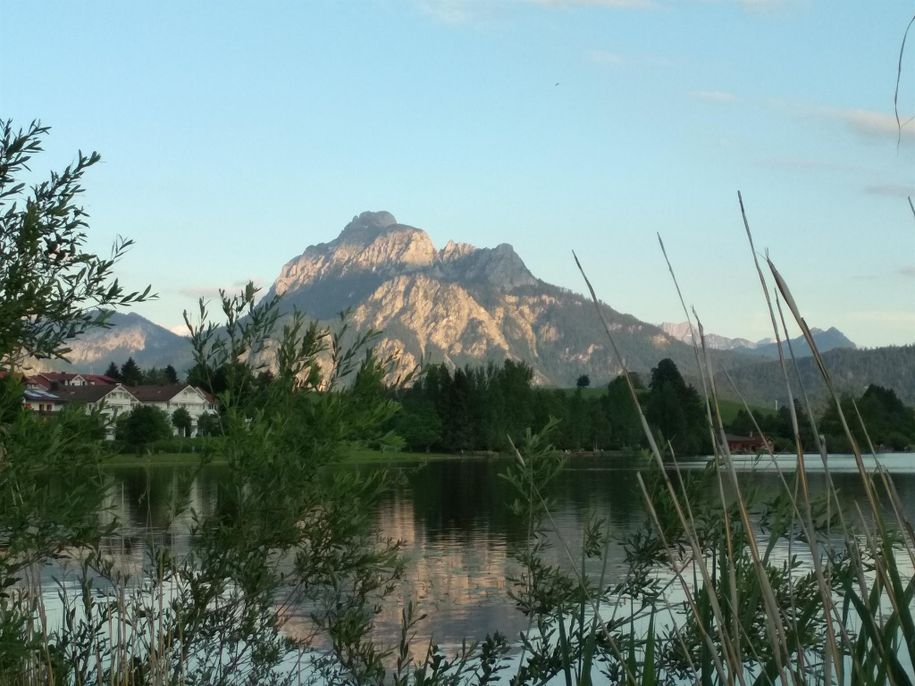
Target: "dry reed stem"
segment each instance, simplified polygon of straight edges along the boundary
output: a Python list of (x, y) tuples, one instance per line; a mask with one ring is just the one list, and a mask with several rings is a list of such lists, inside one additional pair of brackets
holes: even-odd
[[(726, 679), (723, 665), (711, 637), (705, 629), (701, 620), (701, 614), (689, 584), (682, 574), (682, 569), (678, 569), (670, 544), (663, 532), (663, 528), (658, 517), (643, 479), (641, 473), (637, 472), (636, 477), (643, 495), (649, 515), (657, 531), (669, 560), (670, 566), (675, 576), (680, 582), (687, 603), (697, 622), (696, 626), (710, 652), (719, 678), (724, 683), (731, 683), (731, 680)], [(695, 569), (699, 564), (699, 560), (694, 559), (692, 567), (695, 575)], [(719, 632), (722, 627), (719, 623)], [(740, 683), (744, 683), (742, 677)]]
[[(703, 365), (692, 317), (686, 305), (679, 283), (660, 233), (657, 233), (657, 239), (670, 274), (682, 309), (689, 327), (692, 346), (697, 369), (702, 386), (702, 395), (705, 408), (710, 440), (716, 461), (719, 457), (709, 394), (709, 385), (712, 381), (708, 367)], [(736, 574), (733, 562), (735, 558), (732, 543), (731, 525), (727, 518), (724, 518), (725, 538), (728, 548), (728, 574), (730, 582), (733, 626), (739, 626), (738, 615), (738, 605), (736, 595)], [(716, 472), (720, 498), (723, 506), (725, 502), (724, 489), (720, 472)], [(739, 630), (734, 638), (737, 658), (742, 661)], [(693, 307), (693, 313), (698, 324), (700, 340), (704, 335), (698, 315)], [(690, 509), (690, 503), (685, 499), (686, 508)], [(716, 406), (716, 413), (721, 410)], [(691, 510), (689, 514), (692, 521)]]
[[(717, 625), (717, 629), (730, 664), (734, 666), (740, 683), (745, 686), (742, 670), (735, 667), (734, 663), (735, 657), (732, 653), (732, 643), (727, 634), (721, 608), (713, 591), (714, 585), (707, 569), (695, 532), (695, 522), (688, 522), (669, 476), (665, 468), (659, 449), (640, 405), (625, 362), (600, 308), (599, 301), (591, 283), (584, 270), (577, 256), (573, 250), (573, 257), (590, 293), (593, 305), (610, 343), (614, 354), (626, 380), (630, 395), (639, 417), (642, 427), (650, 446), (681, 524), (685, 533), (703, 580)], [(699, 614), (696, 619), (700, 620)]]
[[(813, 523), (806, 469), (797, 416), (778, 325), (764, 274), (760, 265), (741, 192), (738, 190), (738, 202), (745, 231), (754, 263), (769, 313), (779, 356), (779, 361), (788, 397), (789, 414), (794, 434), (797, 459), (797, 474), (803, 496), (804, 510), (812, 533)], [(830, 613), (829, 609), (832, 605), (831, 588), (827, 582), (820, 563), (815, 536), (810, 535), (808, 539), (815, 568), (815, 573), (827, 617)], [(830, 647), (836, 672), (841, 675), (843, 668), (842, 657), (837, 644), (831, 621), (827, 623), (827, 641)], [(807, 343), (813, 345), (811, 336)], [(771, 267), (771, 261), (767, 260)]]
[[(899, 98), (903, 65), (903, 60), (907, 38), (910, 30), (915, 22), (915, 15), (910, 20), (904, 32), (900, 47), (897, 69), (897, 75), (894, 93), (894, 111), (897, 127), (897, 150), (901, 146), (902, 138), (902, 130), (904, 125), (901, 121), (899, 110)], [(915, 212), (915, 207), (912, 211)]]
[[(787, 677), (782, 673), (788, 657), (787, 637), (777, 602), (759, 552), (758, 543), (749, 516), (729, 448), (720, 414), (717, 392), (709, 354), (705, 341), (703, 328), (700, 321), (699, 326), (703, 354), (709, 375), (709, 385), (719, 436), (727, 470), (732, 482), (740, 515), (750, 549), (751, 558), (760, 584), (766, 609), (767, 627), (774, 645), (785, 651), (784, 655), (777, 650), (773, 651), (782, 681), (787, 685)], [(726, 503), (722, 502), (724, 508)]]

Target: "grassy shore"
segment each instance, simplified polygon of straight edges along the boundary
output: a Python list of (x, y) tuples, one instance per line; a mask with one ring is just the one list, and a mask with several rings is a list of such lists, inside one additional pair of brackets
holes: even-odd
[[(365, 449), (353, 449), (341, 463), (346, 464), (416, 464), (434, 461), (459, 460), (473, 458), (473, 455), (384, 451)], [(196, 466), (203, 457), (203, 453), (163, 453), (139, 455), (138, 454), (113, 454), (103, 461), (104, 466), (117, 468), (124, 467), (167, 467)], [(227, 463), (224, 458), (214, 457), (210, 463), (214, 465), (223, 465)], [(487, 459), (487, 456), (478, 456), (478, 459)]]
[[(383, 465), (420, 464), (439, 461), (486, 460), (510, 459), (511, 455), (494, 453), (466, 453), (462, 454), (450, 453), (394, 451), (381, 451), (370, 449), (351, 449), (341, 464), (376, 464)], [(127, 453), (110, 455), (102, 462), (105, 467), (167, 467), (196, 466), (202, 458), (203, 453), (161, 453), (140, 455)], [(630, 456), (634, 453), (621, 451), (604, 451), (605, 456), (620, 457)], [(215, 456), (209, 463), (217, 466), (226, 464), (226, 459)]]

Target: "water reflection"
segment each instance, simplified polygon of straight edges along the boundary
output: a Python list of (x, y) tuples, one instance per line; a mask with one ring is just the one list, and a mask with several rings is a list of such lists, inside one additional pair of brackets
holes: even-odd
[[(396, 467), (404, 477), (379, 505), (376, 515), (381, 534), (403, 541), (407, 565), (406, 581), (384, 609), (379, 626), (385, 638), (391, 640), (398, 636), (401, 608), (411, 599), (427, 616), (418, 635), (447, 645), (498, 630), (512, 637), (526, 627), (526, 620), (515, 610), (508, 596), (510, 578), (518, 572), (511, 553), (526, 540), (526, 525), (511, 514), (512, 486), (499, 476), (511, 463), (498, 460), (465, 460)], [(181, 554), (187, 549), (190, 514), (172, 517), (178, 502), (185, 498), (193, 511), (208, 513), (218, 504), (219, 489), (225, 482), (225, 469), (213, 465), (197, 473), (190, 469), (170, 467), (112, 469), (111, 513), (124, 522), (123, 535), (107, 543), (107, 550), (124, 570), (140, 571), (149, 535)], [(637, 458), (629, 459), (573, 459), (550, 490), (555, 526), (577, 560), (584, 523), (592, 516), (604, 517), (616, 539), (648, 524), (643, 516), (641, 491), (636, 478), (637, 470), (646, 465)], [(891, 455), (881, 461), (893, 471), (893, 480), (908, 518), (915, 520), (915, 456)], [(835, 483), (849, 504), (863, 497), (863, 488), (855, 472), (853, 458), (831, 457), (830, 472)], [(776, 467), (764, 461), (754, 466), (749, 459), (740, 462), (746, 481), (764, 493), (774, 493), (781, 487)], [(809, 460), (811, 490), (822, 490), (826, 477), (817, 456)], [(624, 572), (624, 562), (618, 543), (610, 549), (610, 580)], [(779, 458), (777, 466), (790, 478), (794, 457)], [(553, 551), (559, 562), (565, 554), (558, 544)], [(687, 466), (702, 467), (702, 461)]]

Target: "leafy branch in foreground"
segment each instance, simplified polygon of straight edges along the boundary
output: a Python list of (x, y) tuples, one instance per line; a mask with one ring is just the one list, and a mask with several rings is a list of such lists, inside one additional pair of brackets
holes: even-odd
[(101, 159), (97, 153), (79, 153), (76, 162), (28, 189), (18, 177), (28, 170), (33, 156), (42, 151), (41, 141), (50, 128), (33, 121), (25, 130), (14, 130), (11, 121), (0, 121), (0, 365), (8, 366), (20, 363), (24, 357), (64, 357), (68, 351), (64, 342), (92, 328), (105, 325), (111, 313), (108, 308), (128, 306), (152, 297), (148, 286), (143, 292), (127, 292), (113, 275), (114, 265), (132, 245), (132, 241), (118, 238), (108, 259), (85, 251), (87, 213), (77, 202), (84, 173)]

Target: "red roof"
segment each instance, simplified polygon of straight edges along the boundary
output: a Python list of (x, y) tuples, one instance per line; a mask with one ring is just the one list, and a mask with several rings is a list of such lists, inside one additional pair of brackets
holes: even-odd
[(91, 374), (85, 374), (66, 372), (44, 372), (25, 378), (28, 384), (49, 388), (53, 384), (66, 385), (76, 377), (80, 377), (89, 385), (102, 385), (113, 386), (119, 383), (114, 379), (105, 375)]

